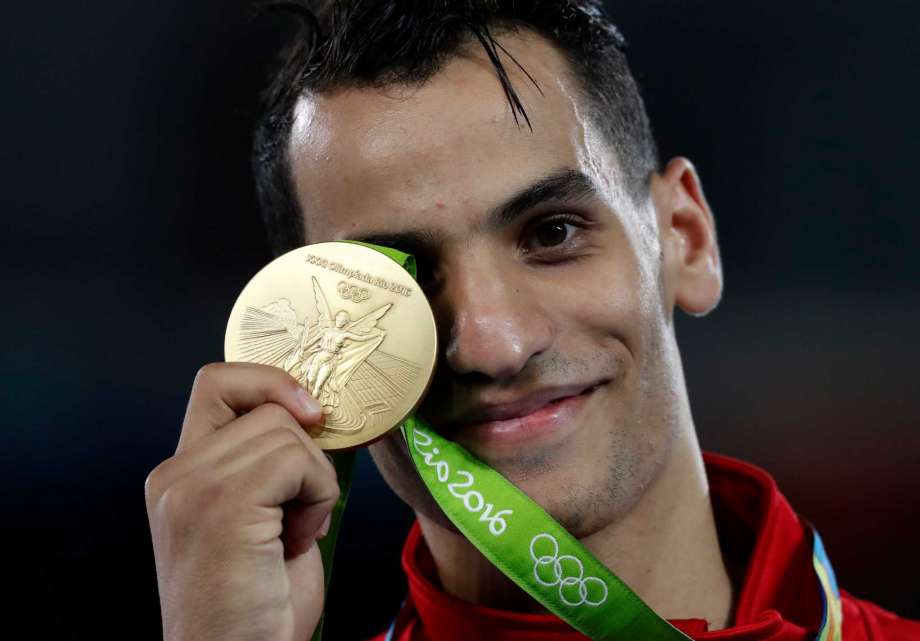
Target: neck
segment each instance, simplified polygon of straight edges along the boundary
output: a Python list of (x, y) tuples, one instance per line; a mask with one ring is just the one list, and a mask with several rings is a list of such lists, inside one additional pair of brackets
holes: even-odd
[[(667, 619), (701, 618), (707, 620), (711, 630), (724, 628), (731, 622), (732, 586), (721, 555), (701, 453), (691, 422), (690, 429), (682, 430), (661, 473), (625, 517), (582, 539), (582, 543), (656, 612)], [(524, 592), (502, 574), (459, 533), (419, 514), (419, 520), (425, 540), (433, 556), (442, 586), (449, 593), (465, 601), (496, 608), (523, 611), (540, 611), (539, 606)]]

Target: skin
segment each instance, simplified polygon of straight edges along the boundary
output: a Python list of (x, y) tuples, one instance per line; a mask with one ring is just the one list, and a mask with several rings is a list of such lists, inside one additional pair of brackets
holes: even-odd
[[(626, 195), (615, 153), (591, 121), (563, 56), (537, 35), (508, 34), (500, 41), (540, 84), (542, 95), (509, 63), (508, 69), (533, 123), (533, 131), (516, 125), (487, 58), (473, 46), (422, 86), (350, 89), (300, 100), (289, 148), (293, 179), (311, 242), (351, 238), (383, 240), (414, 252), (427, 267), (423, 279), (445, 348), (421, 416), (505, 475), (561, 522), (663, 617), (708, 619), (712, 629), (728, 625), (733, 591), (720, 554), (704, 470), (687, 397), (673, 325), (674, 309), (702, 315), (718, 304), (722, 282), (713, 218), (692, 164), (679, 157), (651, 177), (648, 198), (636, 203)], [(322, 570), (316, 546), (338, 492), (333, 469), (303, 431), (323, 420), (318, 406), (285, 371), (263, 366), (234, 363), (207, 365), (195, 380), (177, 452), (149, 474), (146, 491), (166, 639), (302, 640), (310, 637), (322, 607)], [(417, 478), (398, 438), (375, 443), (371, 452), (388, 484), (416, 511), (444, 589), (466, 601), (523, 611), (538, 609), (535, 602), (506, 579), (448, 524)], [(478, 405), (508, 402), (560, 385), (592, 390), (576, 404), (562, 427), (515, 444), (491, 440), (475, 429), (459, 429), (455, 423)], [(493, 213), (536, 182), (557, 176), (584, 176), (576, 193), (537, 203), (499, 221)]]

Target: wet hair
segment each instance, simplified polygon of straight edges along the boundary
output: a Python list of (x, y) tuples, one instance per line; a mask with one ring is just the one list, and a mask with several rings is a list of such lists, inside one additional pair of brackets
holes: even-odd
[(581, 85), (587, 113), (601, 129), (617, 154), (626, 192), (637, 202), (647, 197), (650, 177), (659, 165), (658, 154), (642, 99), (625, 57), (626, 43), (618, 29), (605, 17), (599, 0), (285, 0), (269, 2), (266, 7), (293, 17), (297, 23), (297, 31), (283, 52), (263, 97), (262, 114), (256, 125), (252, 160), (258, 199), (272, 250), (278, 255), (303, 244), (305, 235), (304, 221), (296, 198), (287, 150), (297, 101), (304, 94), (318, 94), (344, 88), (368, 88), (422, 84), (469, 45), (481, 46), (490, 60), (518, 126), (533, 126), (507, 72), (508, 64), (518, 66), (531, 83), (538, 84), (496, 38), (501, 35), (529, 30), (547, 39), (564, 55)]

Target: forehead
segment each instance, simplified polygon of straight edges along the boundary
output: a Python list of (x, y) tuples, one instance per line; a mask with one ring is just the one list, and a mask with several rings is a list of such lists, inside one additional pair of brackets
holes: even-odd
[(338, 239), (370, 232), (398, 231), (422, 220), (447, 235), (463, 233), (475, 227), (489, 209), (534, 180), (565, 168), (580, 170), (598, 182), (607, 183), (613, 171), (613, 161), (588, 122), (570, 66), (553, 46), (535, 34), (506, 36), (498, 40), (538, 83), (539, 90), (506, 55), (502, 60), (532, 122), (532, 132), (522, 120), (518, 127), (492, 65), (479, 47), (471, 47), (466, 55), (452, 59), (435, 75), (421, 86), (349, 89), (301, 99), (297, 105), (288, 152), (297, 197), (305, 217), (310, 242)]

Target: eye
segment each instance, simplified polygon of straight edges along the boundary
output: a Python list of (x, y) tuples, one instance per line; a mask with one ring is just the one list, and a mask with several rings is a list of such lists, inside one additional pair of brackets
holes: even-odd
[(580, 217), (572, 214), (557, 215), (534, 221), (525, 231), (521, 246), (524, 253), (539, 254), (547, 254), (574, 249), (573, 245), (577, 243), (586, 224)]
[(534, 239), (540, 247), (547, 248), (557, 246), (567, 241), (576, 228), (573, 224), (560, 220), (551, 220), (542, 223), (535, 228), (534, 233)]

